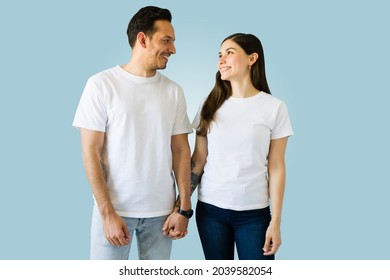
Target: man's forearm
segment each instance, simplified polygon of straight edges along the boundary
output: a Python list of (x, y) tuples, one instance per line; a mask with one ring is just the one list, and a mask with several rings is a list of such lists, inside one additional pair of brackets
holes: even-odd
[(188, 151), (184, 150), (174, 155), (174, 163), (173, 167), (178, 187), (179, 195), (182, 199), (179, 202), (177, 206), (182, 208), (186, 210), (191, 208), (191, 202), (190, 198), (191, 194), (190, 181), (190, 168), (189, 164), (190, 158), (190, 152), (188, 148)]
[(106, 177), (107, 175), (105, 166), (99, 155), (91, 151), (87, 151), (83, 153), (83, 158), (87, 176), (95, 199), (102, 217), (103, 216), (110, 213), (114, 210), (110, 200), (109, 194), (106, 183)]

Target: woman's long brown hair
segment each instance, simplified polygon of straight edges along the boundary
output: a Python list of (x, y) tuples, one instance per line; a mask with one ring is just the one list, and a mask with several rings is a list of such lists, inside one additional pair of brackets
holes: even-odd
[[(258, 53), (258, 58), (251, 68), (251, 80), (253, 85), (257, 90), (267, 92), (265, 93), (271, 94), (266, 78), (263, 48), (259, 39), (255, 36), (251, 34), (235, 33), (224, 39), (222, 43), (228, 40), (232, 40), (242, 48), (247, 55)], [(216, 81), (214, 86), (204, 103), (201, 112), (200, 124), (197, 131), (197, 135), (206, 136), (210, 126), (210, 124), (214, 119), (216, 112), (231, 95), (232, 91), (231, 85), (229, 81), (223, 81), (219, 71), (216, 72)]]

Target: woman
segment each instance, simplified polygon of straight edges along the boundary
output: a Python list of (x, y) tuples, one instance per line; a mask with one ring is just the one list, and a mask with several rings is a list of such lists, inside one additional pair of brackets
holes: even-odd
[[(234, 259), (234, 244), (236, 246), (239, 259), (273, 259), (281, 243), (280, 225), (285, 182), (285, 151), (288, 137), (293, 134), (287, 110), (284, 102), (272, 96), (266, 80), (263, 50), (260, 40), (254, 35), (237, 33), (226, 38), (220, 47), (218, 69), (215, 86), (202, 104), (193, 122), (193, 127), (197, 129), (195, 148), (192, 158), (192, 177), (200, 181), (196, 217), (199, 234), (206, 259)], [(193, 187), (197, 185), (197, 181), (192, 183)]]

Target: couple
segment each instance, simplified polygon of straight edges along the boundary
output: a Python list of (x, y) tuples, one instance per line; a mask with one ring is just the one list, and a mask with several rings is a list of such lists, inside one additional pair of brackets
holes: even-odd
[[(86, 172), (95, 200), (91, 230), (91, 259), (128, 259), (132, 239), (135, 233), (138, 243), (139, 259), (170, 259), (172, 240), (184, 237), (187, 233), (188, 222), (193, 213), (190, 196), (199, 184), (196, 220), (203, 249), (206, 259), (234, 259), (234, 245), (240, 259), (273, 259), (281, 243), (280, 223), (285, 181), (285, 165), (284, 156), (288, 137), (293, 134), (285, 104), (271, 95), (266, 80), (263, 51), (259, 39), (249, 34), (234, 34), (226, 38), (220, 47), (215, 87), (201, 105), (191, 126), (188, 118), (183, 91), (178, 85), (161, 74), (157, 70), (166, 68), (170, 56), (176, 52), (174, 43), (175, 37), (169, 10), (150, 6), (140, 9), (130, 20), (127, 31), (129, 43), (132, 49), (132, 56), (129, 63), (106, 70), (93, 76), (88, 80), (80, 100), (72, 126), (80, 128), (83, 160)], [(196, 140), (195, 149), (191, 158), (187, 135), (196, 129)], [(175, 182), (178, 188), (179, 196), (175, 203)]]

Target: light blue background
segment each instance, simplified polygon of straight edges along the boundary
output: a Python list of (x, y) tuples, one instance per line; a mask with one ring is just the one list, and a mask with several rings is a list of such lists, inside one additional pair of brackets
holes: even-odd
[[(278, 259), (390, 259), (389, 190), (389, 88), (390, 41), (389, 36), (389, 5), (387, 1), (265, 1), (257, 0), (227, 1), (93, 1), (89, 0), (79, 1), (16, 1), (1, 1), (0, 7), (1, 53), (1, 132), (0, 259), (87, 259), (89, 255), (89, 230), (92, 206), (91, 192), (85, 175), (81, 158), (79, 134), (71, 125), (82, 90), (88, 77), (107, 68), (128, 62), (131, 54), (125, 31), (130, 17), (143, 6), (151, 4), (168, 8), (172, 11), (176, 37), (177, 54), (172, 57), (164, 74), (181, 84), (186, 94), (189, 118), (193, 118), (202, 98), (208, 94), (214, 82), (219, 45), (224, 37), (236, 32), (252, 33), (261, 38), (265, 50), (267, 77), (273, 94), (287, 102), (295, 133), (289, 142), (286, 157), (288, 168), (282, 227), (283, 244), (278, 254)], [(190, 232), (187, 238), (174, 242), (172, 259), (203, 259), (195, 221), (191, 219)], [(134, 243), (131, 258), (136, 258)], [(192, 147), (195, 137), (191, 134), (190, 141)]]

